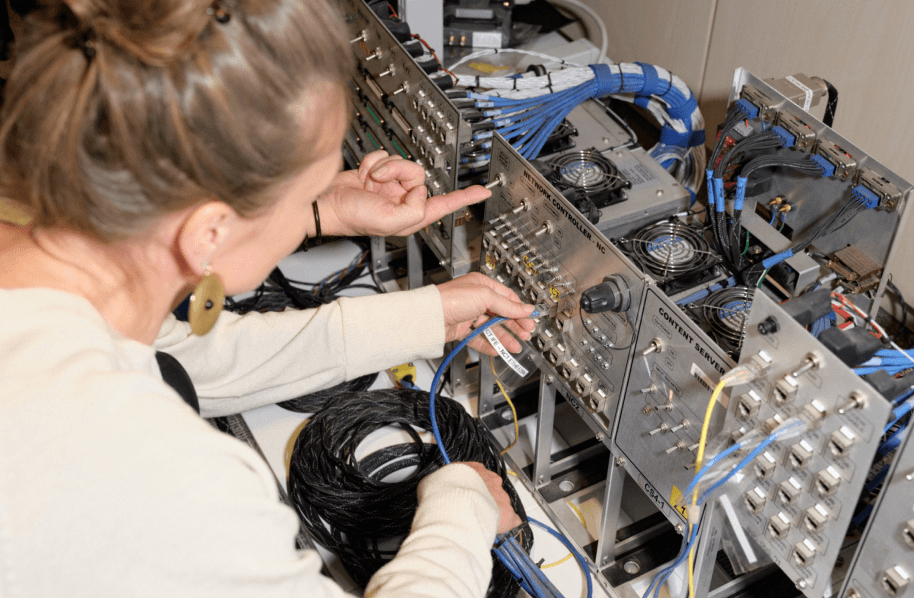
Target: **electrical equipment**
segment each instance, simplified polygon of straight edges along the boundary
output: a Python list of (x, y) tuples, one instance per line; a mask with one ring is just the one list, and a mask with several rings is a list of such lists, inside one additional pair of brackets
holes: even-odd
[[(626, 470), (668, 518), (682, 524), (686, 521), (683, 512), (674, 507), (695, 474), (693, 468), (705, 410), (710, 394), (722, 374), (733, 366), (734, 362), (705, 332), (657, 288), (649, 288), (644, 309), (636, 327), (635, 357), (632, 361), (627, 391), (623, 399), (614, 439), (619, 454), (624, 457)], [(711, 423), (712, 433), (720, 430), (725, 412), (720, 408)], [(744, 315), (746, 306), (724, 307)]]
[(914, 595), (912, 587), (914, 543), (914, 478), (914, 444), (909, 433), (897, 450), (890, 472), (883, 481), (883, 489), (869, 517), (870, 518), (862, 537), (839, 598), (888, 598)]
[[(875, 315), (876, 308), (864, 293), (875, 288), (879, 298), (884, 291), (885, 277), (878, 273), (890, 271), (893, 249), (904, 219), (911, 218), (901, 209), (913, 186), (889, 170), (861, 149), (820, 122), (777, 91), (785, 86), (781, 80), (768, 84), (742, 69), (737, 69), (729, 99), (744, 109), (750, 126), (740, 125), (734, 130), (728, 142), (735, 142), (768, 129), (780, 136), (784, 147), (775, 151), (774, 155), (809, 159), (821, 167), (822, 176), (809, 176), (785, 168), (765, 169), (749, 179), (742, 211), (742, 226), (749, 234), (746, 255), (768, 251), (772, 255), (784, 252), (852, 198), (864, 207), (854, 217), (832, 232), (815, 239), (809, 250), (824, 255), (835, 264), (843, 264), (842, 276), (851, 273), (849, 292), (857, 294), (855, 301)], [(792, 297), (810, 287), (822, 273), (819, 265), (807, 252), (797, 252), (769, 272), (770, 281), (778, 285), (784, 297)], [(805, 80), (795, 75), (786, 79)]]
[[(450, 76), (440, 71), (437, 59), (426, 51), (419, 39), (413, 39), (405, 23), (393, 20), (383, 20), (361, 0), (336, 0), (340, 11), (350, 28), (353, 51), (357, 61), (357, 71), (351, 83), (351, 99), (353, 110), (349, 132), (344, 141), (344, 156), (353, 164), (358, 164), (366, 154), (379, 149), (417, 162), (426, 168), (426, 183), (430, 195), (444, 194), (456, 189), (459, 144), (468, 141), (471, 133), (456, 107), (439, 86), (448, 87), (452, 82)], [(478, 258), (470, 241), (479, 237), (479, 227), (470, 210), (458, 210), (420, 233), (452, 277), (469, 272)]]
[(769, 430), (792, 419), (799, 419), (806, 427), (791, 439), (770, 445), (726, 492), (743, 529), (808, 596), (822, 596), (831, 585), (831, 573), (878, 447), (892, 405), (770, 298), (760, 293), (755, 297), (747, 323), (741, 364), (761, 356), (771, 366), (765, 377), (732, 389), (722, 434), (738, 438), (752, 430)]
[(507, 47), (511, 39), (511, 19), (513, 0), (449, 0), (444, 3), (444, 43), (448, 46), (483, 48), (500, 48)]
[(532, 344), (542, 357), (542, 368), (554, 375), (581, 413), (607, 434), (611, 430), (619, 396), (623, 389), (632, 347), (632, 336), (640, 316), (646, 278), (539, 173), (497, 134), (493, 143), (490, 178), (497, 183), (486, 205), (486, 224), (480, 270), (509, 286), (529, 301), (542, 307)]
[[(901, 357), (879, 356), (880, 345), (860, 316), (854, 329), (831, 327), (830, 291), (837, 290), (874, 315), (897, 257), (896, 242), (911, 221), (904, 208), (914, 187), (800, 108), (771, 85), (740, 69), (736, 74), (721, 152), (709, 167), (722, 170), (713, 182), (708, 205), (687, 209), (688, 203), (652, 204), (625, 164), (632, 157), (653, 174), (659, 166), (642, 162), (630, 148), (598, 149), (605, 162), (576, 137), (576, 147), (533, 162), (545, 176), (538, 178), (518, 154), (499, 140), (492, 150), (491, 177), (501, 177), (488, 206), (483, 267), (533, 301), (550, 307), (540, 320), (532, 345), (543, 356), (537, 434), (547, 434), (559, 417), (554, 393), (562, 394), (592, 434), (587, 448), (549, 453), (549, 443), (537, 437), (532, 457), (516, 446), (509, 452), (522, 478), (572, 537), (577, 524), (564, 516), (560, 484), (578, 477), (587, 480), (589, 496), (601, 495), (602, 521), (594, 546), (576, 539), (600, 572), (603, 585), (624, 584), (631, 560), (650, 563), (650, 545), (621, 540), (620, 474), (641, 488), (648, 503), (682, 534), (688, 527), (683, 494), (693, 477), (699, 438), (712, 390), (738, 363), (759, 370), (758, 379), (721, 393), (708, 421), (708, 455), (716, 454), (738, 441), (767, 436), (784, 422), (800, 421), (806, 426), (771, 443), (721, 490), (747, 541), (772, 560), (796, 588), (811, 597), (830, 594), (843, 573), (835, 568), (839, 555), (848, 560), (854, 547), (844, 539), (867, 480), (891, 405), (886, 399), (901, 383), (894, 377), (862, 379), (852, 368), (865, 360), (895, 359), (891, 375), (908, 366)], [(583, 365), (575, 342), (593, 350), (590, 365), (608, 350), (581, 334), (573, 308), (598, 299), (619, 306), (620, 294), (611, 282), (615, 274), (638, 281), (641, 295), (633, 294), (624, 328), (631, 350), (613, 356), (610, 380), (620, 389), (599, 414), (574, 382)], [(695, 568), (697, 595), (707, 594), (724, 525), (727, 508), (712, 500), (690, 519), (700, 521)], [(580, 216), (576, 227), (557, 236), (544, 221), (544, 206), (597, 204), (596, 191), (610, 196), (595, 227)], [(869, 587), (902, 587), (909, 569), (891, 559), (869, 569), (869, 586), (854, 586), (861, 596), (871, 596)], [(529, 268), (528, 252), (545, 250), (544, 240), (561, 243), (562, 251), (548, 257), (548, 268), (559, 258), (559, 279)], [(586, 463), (595, 441), (610, 454), (604, 483), (593, 482), (594, 468), (572, 472), (567, 463)], [(480, 403), (501, 435), (505, 422), (497, 397), (487, 392), (491, 377), (482, 372)], [(547, 285), (574, 281), (572, 301), (551, 307)], [(618, 251), (597, 252), (580, 238), (582, 230), (603, 232)], [(824, 311), (809, 310), (816, 287), (825, 295)], [(565, 195), (548, 202), (536, 185), (554, 194), (546, 178)], [(613, 213), (628, 206), (634, 210), (631, 220)], [(526, 210), (523, 198), (540, 207), (538, 215)], [(886, 501), (878, 501), (871, 517), (876, 522)], [(674, 185), (662, 186), (665, 193), (653, 193), (659, 203)], [(598, 188), (606, 178), (620, 185)], [(771, 567), (751, 575), (773, 575)], [(588, 184), (574, 185), (575, 174)], [(622, 318), (607, 318), (622, 328)], [(615, 370), (622, 357), (627, 367)], [(564, 354), (572, 355), (564, 370)]]

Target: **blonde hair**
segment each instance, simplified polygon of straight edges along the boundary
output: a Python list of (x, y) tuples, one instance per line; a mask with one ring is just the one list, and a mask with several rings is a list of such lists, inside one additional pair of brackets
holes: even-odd
[(324, 0), (227, 0), (215, 6), (229, 17), (216, 20), (211, 0), (160, 0), (152, 3), (133, 0), (66, 0), (29, 16), (28, 34), (6, 88), (0, 131), (0, 165), (5, 193), (29, 213), (35, 227), (65, 226), (107, 241), (131, 236), (162, 216), (214, 197), (246, 216), (272, 203), (274, 187), (320, 157), (317, 136), (324, 130), (319, 97), (329, 86), (341, 90), (350, 66), (350, 53), (340, 20)]

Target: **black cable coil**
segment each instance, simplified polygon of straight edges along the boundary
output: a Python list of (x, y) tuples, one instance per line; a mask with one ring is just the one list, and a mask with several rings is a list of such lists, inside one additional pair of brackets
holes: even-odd
[[(417, 507), (417, 486), (421, 480), (445, 464), (435, 444), (425, 444), (413, 427), (430, 431), (429, 395), (426, 391), (386, 389), (367, 392), (355, 392), (338, 395), (311, 419), (297, 438), (291, 458), (288, 487), (290, 498), (307, 530), (315, 540), (336, 554), (353, 580), (364, 589), (373, 574), (393, 557), (410, 529)], [(453, 461), (480, 462), (503, 479), (503, 486), (523, 523), (513, 533), (528, 553), (534, 539), (521, 501), (509, 480), (503, 459), (481, 426), (461, 405), (445, 397), (436, 397), (438, 426), (447, 451)], [(356, 456), (357, 448), (370, 433), (388, 426), (401, 427), (414, 441), (381, 449), (358, 460)], [(512, 598), (518, 594), (520, 585), (500, 562), (495, 558), (488, 596), (495, 598)], [(386, 482), (385, 477), (409, 466), (416, 466), (416, 471), (401, 481)]]
[(374, 382), (379, 374), (373, 373), (356, 378), (327, 389), (317, 391), (310, 394), (277, 403), (278, 406), (290, 411), (309, 414), (318, 412), (326, 406), (327, 402), (339, 395), (346, 393), (358, 393), (366, 391)]

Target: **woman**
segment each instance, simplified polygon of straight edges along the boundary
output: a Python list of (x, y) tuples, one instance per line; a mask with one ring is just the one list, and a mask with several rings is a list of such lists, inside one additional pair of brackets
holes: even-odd
[[(311, 311), (214, 317), (220, 291), (234, 294), (254, 287), (306, 236), (325, 235), (410, 233), (459, 206), (485, 198), (481, 187), (426, 201), (421, 167), (373, 153), (357, 172), (339, 173), (341, 140), (348, 116), (344, 94), (348, 44), (338, 36), (345, 28), (321, 0), (240, 0), (212, 5), (198, 1), (67, 0), (34, 14), (7, 88), (0, 139), (0, 157), (7, 194), (32, 216), (28, 226), (2, 225), (0, 303), (3, 309), (0, 411), (0, 596), (336, 596), (343, 592), (320, 573), (318, 556), (293, 550), (298, 524), (292, 511), (280, 504), (270, 470), (248, 447), (213, 430), (161, 379), (155, 349), (171, 352), (187, 367), (208, 417), (285, 399), (408, 360), (440, 355), (443, 342), (465, 336), (473, 320), (486, 313), (505, 315), (518, 337), (529, 338), (531, 309), (506, 288), (477, 275), (405, 293), (345, 300)], [(489, 581), (493, 535), (518, 523), (496, 477), (477, 465), (457, 464), (444, 468), (423, 482), (414, 528), (395, 560), (376, 574), (366, 592), (373, 596), (482, 596)], [(191, 327), (169, 317), (172, 307), (193, 289), (196, 315)], [(517, 342), (504, 334), (503, 342), (517, 350)]]

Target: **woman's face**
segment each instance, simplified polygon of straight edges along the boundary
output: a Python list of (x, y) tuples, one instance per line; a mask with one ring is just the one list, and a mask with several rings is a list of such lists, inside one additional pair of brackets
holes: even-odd
[(294, 251), (309, 232), (313, 235), (315, 228), (312, 204), (329, 186), (341, 169), (342, 163), (341, 147), (346, 125), (344, 103), (337, 102), (332, 104), (322, 122), (315, 144), (322, 156), (308, 166), (300, 173), (279, 187), (279, 198), (274, 205), (256, 216), (238, 219), (232, 227), (226, 242), (213, 258), (211, 265), (213, 271), (219, 274), (229, 295), (244, 292), (257, 287), (269, 274), (279, 261)]

